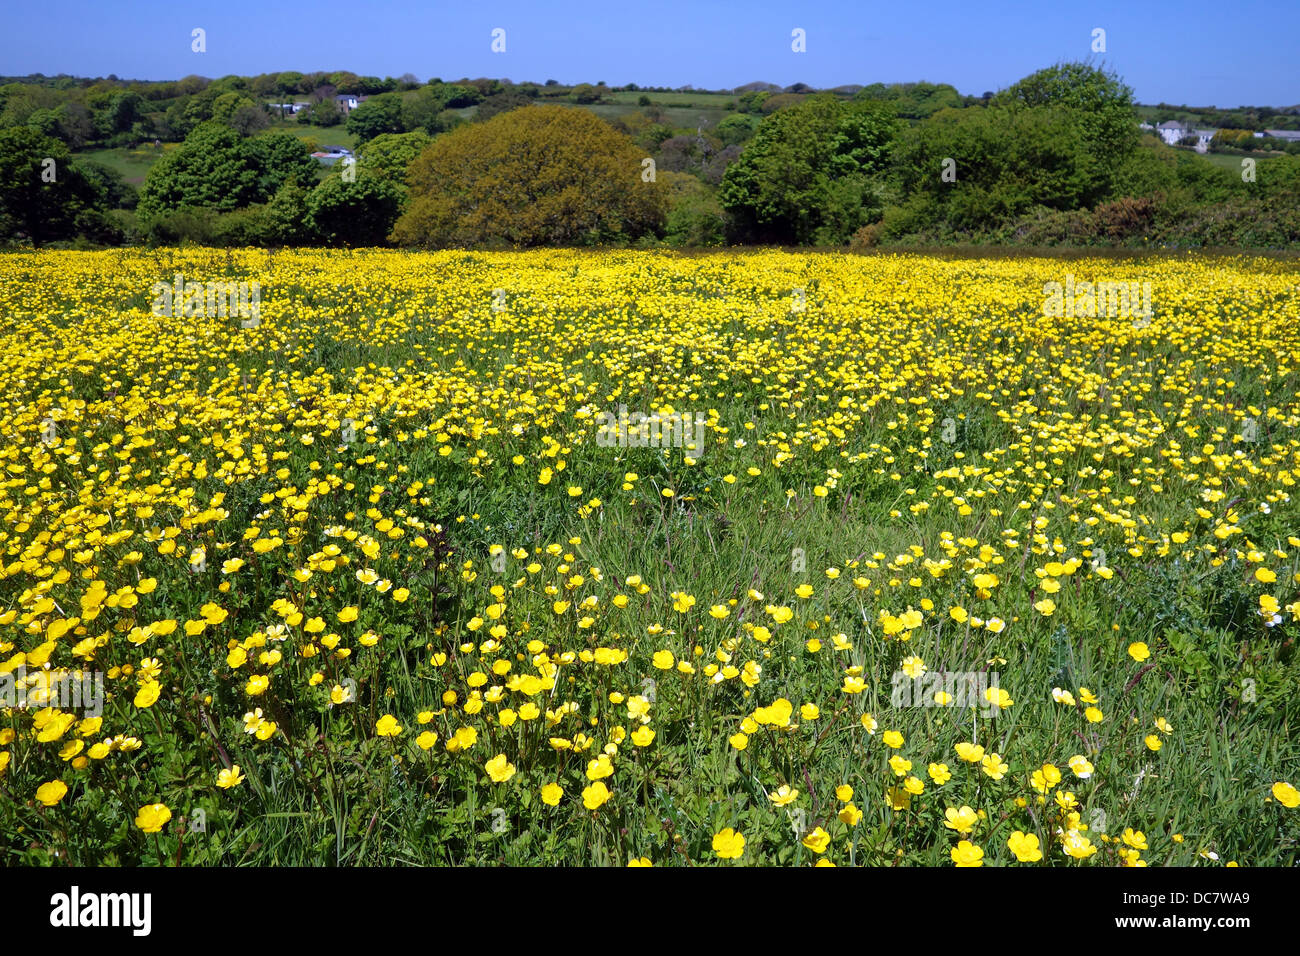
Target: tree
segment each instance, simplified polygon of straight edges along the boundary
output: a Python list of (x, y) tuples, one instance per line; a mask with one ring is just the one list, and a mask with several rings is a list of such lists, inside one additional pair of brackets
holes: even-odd
[(101, 197), (106, 208), (131, 208), (135, 206), (138, 196), (137, 190), (123, 179), (116, 171), (101, 163), (82, 158), (76, 161), (76, 169), (92, 186), (96, 193)]
[(1087, 148), (1100, 168), (1112, 175), (1136, 146), (1139, 138), (1132, 90), (1115, 75), (1084, 63), (1074, 62), (1060, 64), (1035, 72), (998, 94), (993, 104), (1011, 107), (1044, 108), (1067, 111), (1071, 119), (1082, 131)]
[(345, 124), (347, 132), (356, 136), (360, 142), (385, 133), (397, 133), (405, 131), (402, 119), (402, 98), (400, 94), (393, 93), (380, 95), (370, 98), (348, 114)]
[(6, 239), (25, 237), (38, 247), (46, 242), (71, 238), (81, 232), (100, 233), (104, 231), (104, 214), (108, 199), (97, 187), (93, 179), (83, 175), (70, 160), (66, 145), (25, 125), (0, 131), (0, 235)]
[(276, 75), (276, 89), (285, 95), (291, 97), (301, 91), (303, 80), (303, 74), (298, 71), (284, 71)]
[(725, 238), (726, 217), (713, 190), (709, 189), (694, 176), (669, 171), (661, 174), (670, 192), (670, 206), (665, 225), (665, 240), (669, 245), (677, 247), (705, 247), (722, 245)]
[(954, 87), (948, 84), (934, 84), (926, 82), (913, 83), (896, 83), (888, 86), (878, 83), (867, 85), (855, 95), (855, 99), (892, 102), (899, 116), (908, 119), (924, 119), (945, 108), (960, 108), (963, 104), (963, 98)]
[(294, 182), (288, 182), (280, 189), (266, 206), (263, 215), (266, 240), (270, 243), (288, 245), (292, 244), (301, 245), (309, 244), (314, 237), (309, 221), (307, 199), (311, 192)]
[(846, 242), (854, 231), (880, 214), (878, 175), (886, 168), (890, 150), (901, 127), (890, 106), (869, 102), (844, 103), (829, 95), (819, 95), (765, 118), (739, 159), (727, 168), (718, 197), (731, 220), (732, 236), (742, 241), (789, 244)]
[(331, 98), (329, 99), (322, 99), (303, 110), (299, 115), (299, 121), (305, 121), (310, 124), (322, 127), (330, 127), (338, 125), (344, 121), (344, 115), (336, 102)]
[(722, 146), (715, 138), (692, 135), (679, 135), (668, 138), (660, 144), (656, 157), (658, 168), (674, 172), (685, 172), (700, 175), (709, 160)]
[(591, 112), (559, 106), (530, 106), (502, 114), (484, 123), (461, 127), (432, 142), (410, 166), (411, 204), (394, 229), (393, 236), (398, 243), (438, 247), (496, 244), (521, 246), (574, 245), (629, 241), (661, 228), (666, 210), (666, 193), (658, 181), (647, 181), (642, 176), (644, 152)]
[(463, 120), (456, 114), (448, 111), (448, 101), (454, 94), (454, 88), (441, 85), (427, 87), (419, 91), (403, 94), (401, 100), (400, 119), (389, 132), (397, 132), (421, 130), (431, 136), (447, 131)]
[(942, 111), (908, 131), (898, 146), (894, 159), (905, 201), (903, 209), (891, 215), (886, 231), (894, 236), (937, 228), (942, 232), (976, 233), (998, 227), (1039, 205), (1055, 210), (1069, 210), (1092, 205), (1106, 198), (1108, 177), (1091, 152), (1088, 138), (1070, 111), (1043, 107), (993, 107)]
[(142, 188), (137, 209), (139, 217), (145, 221), (164, 211), (188, 207), (206, 207), (221, 211), (229, 211), (254, 201), (258, 198), (257, 169), (250, 164), (239, 135), (223, 124), (208, 122), (196, 127), (179, 148), (162, 156), (151, 169)]
[(265, 109), (250, 103), (239, 105), (230, 118), (227, 124), (241, 136), (246, 137), (266, 128), (270, 125), (270, 120)]
[(209, 121), (194, 130), (180, 148), (164, 155), (151, 169), (141, 191), (137, 211), (144, 222), (168, 210), (201, 207), (223, 212), (265, 200), (276, 193), (284, 183), (294, 181), (305, 183), (313, 180), (316, 168), (304, 143), (289, 134), (275, 133), (243, 140), (231, 128)]
[(230, 125), (231, 119), (237, 110), (244, 106), (257, 108), (256, 103), (250, 98), (240, 92), (230, 91), (217, 96), (211, 105), (211, 119)]
[(144, 99), (134, 92), (126, 92), (114, 96), (109, 107), (107, 119), (110, 132), (117, 133), (128, 132), (135, 122), (145, 118), (146, 109)]
[(501, 113), (532, 104), (532, 98), (521, 92), (512, 90), (490, 96), (485, 99), (479, 104), (474, 116), (474, 121), (485, 121)]
[(279, 191), (284, 184), (293, 182), (305, 186), (315, 183), (318, 166), (304, 142), (291, 134), (282, 132), (273, 132), (249, 139), (246, 143), (248, 161), (257, 171), (256, 193), (258, 201), (268, 199)]
[(414, 160), (432, 141), (421, 129), (409, 132), (396, 134), (381, 134), (357, 149), (359, 164), (379, 179), (405, 185), (407, 169)]
[(309, 193), (306, 199), (308, 227), (325, 243), (352, 246), (382, 245), (397, 218), (402, 199), (401, 189), (395, 183), (383, 180), (362, 170), (353, 182), (346, 182), (340, 177), (328, 177)]
[(759, 120), (752, 115), (736, 113), (723, 118), (716, 127), (716, 134), (725, 146), (738, 145), (747, 142), (753, 135), (759, 124)]
[(60, 137), (73, 149), (78, 149), (90, 142), (95, 137), (95, 129), (90, 112), (82, 103), (70, 101), (60, 105), (55, 112), (60, 128)]

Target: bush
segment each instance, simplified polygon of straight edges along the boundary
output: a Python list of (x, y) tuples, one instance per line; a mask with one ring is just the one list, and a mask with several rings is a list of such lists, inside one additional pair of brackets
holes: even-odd
[(872, 181), (886, 167), (888, 155), (901, 126), (889, 107), (870, 103), (845, 104), (829, 96), (815, 96), (792, 108), (777, 112), (765, 119), (737, 161), (731, 164), (723, 176), (719, 198), (730, 219), (730, 235), (738, 241), (781, 244), (846, 242), (858, 227), (880, 216), (880, 185)]
[(269, 237), (269, 225), (266, 215), (266, 205), (254, 205), (218, 216), (213, 225), (212, 244), (217, 245), (238, 247), (267, 245)]
[[(984, 235), (1007, 225), (1037, 206), (1064, 211), (1092, 205), (1106, 198), (1107, 175), (1090, 154), (1088, 142), (1069, 111), (1043, 107), (991, 108), (945, 109), (907, 132), (894, 156), (908, 211), (888, 219), (887, 234), (897, 237), (896, 229), (925, 232), (942, 231), (961, 236)], [(942, 178), (945, 168), (954, 170), (955, 181)], [(927, 223), (921, 216), (922, 212), (932, 217)]]
[(216, 237), (218, 212), (212, 208), (196, 207), (184, 207), (157, 213), (149, 218), (144, 226), (144, 235), (150, 245), (188, 243), (211, 245)]
[(883, 222), (877, 222), (860, 227), (851, 238), (849, 246), (851, 251), (863, 251), (874, 247), (879, 244), (883, 231)]
[(714, 193), (693, 176), (683, 173), (666, 172), (660, 174), (670, 192), (670, 206), (666, 221), (664, 238), (668, 245), (676, 247), (714, 247), (724, 244), (726, 220), (725, 214)]
[(438, 247), (487, 244), (525, 246), (629, 242), (662, 228), (668, 198), (662, 184), (642, 180), (642, 150), (589, 111), (556, 106), (530, 106), (497, 116), (487, 122), (462, 127), (431, 143), (410, 167), (411, 204), (394, 229), (393, 237), (398, 243)]
[(308, 194), (306, 200), (307, 224), (320, 240), (330, 244), (353, 246), (372, 246), (383, 245), (398, 216), (402, 201), (402, 189), (395, 183), (381, 179), (362, 170), (354, 182), (344, 182), (341, 177), (327, 178)]

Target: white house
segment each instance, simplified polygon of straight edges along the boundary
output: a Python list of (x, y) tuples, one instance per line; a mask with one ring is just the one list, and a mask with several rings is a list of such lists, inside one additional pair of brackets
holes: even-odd
[(1264, 135), (1288, 142), (1300, 142), (1300, 131), (1280, 130), (1265, 130)]
[(1166, 121), (1156, 125), (1156, 130), (1163, 140), (1168, 145), (1175, 145), (1188, 134), (1189, 130), (1186, 125), (1178, 121)]
[(339, 108), (345, 113), (347, 113), (356, 108), (369, 97), (355, 94), (337, 94), (334, 99)]
[(1205, 152), (1218, 129), (1194, 129), (1179, 121), (1166, 121), (1157, 125), (1155, 129), (1165, 143), (1172, 146), (1177, 145), (1184, 139), (1188, 137), (1195, 137), (1195, 149), (1199, 152)]

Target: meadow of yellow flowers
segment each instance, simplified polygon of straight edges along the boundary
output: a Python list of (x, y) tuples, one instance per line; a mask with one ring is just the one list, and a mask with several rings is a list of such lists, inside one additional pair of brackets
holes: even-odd
[[(764, 253), (684, 256), (647, 252), (134, 251), (16, 253), (0, 258), (3, 354), (0, 395), (0, 846), (5, 864), (713, 864), (1017, 866), (1294, 865), (1300, 841), (1296, 635), (1300, 632), (1300, 272), (1292, 262), (1249, 258), (981, 259)], [(1105, 306), (1045, 309), (1048, 285), (1150, 282), (1152, 311), (1135, 317)], [(251, 312), (157, 290), (186, 282), (250, 283)]]

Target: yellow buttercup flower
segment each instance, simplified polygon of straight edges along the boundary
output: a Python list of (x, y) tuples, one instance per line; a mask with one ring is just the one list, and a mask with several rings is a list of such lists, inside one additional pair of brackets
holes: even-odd
[(231, 768), (222, 770), (218, 773), (217, 780), (217, 786), (222, 789), (230, 789), (240, 784), (245, 779), (238, 764), (234, 764)]
[(52, 807), (61, 801), (68, 791), (67, 786), (60, 779), (41, 784), (36, 791), (36, 800), (46, 807)]
[(172, 816), (170, 809), (161, 803), (141, 806), (136, 816), (135, 825), (145, 833), (159, 833), (170, 820)]
[(716, 855), (721, 859), (737, 859), (743, 854), (745, 846), (745, 837), (731, 828), (725, 828), (713, 836), (712, 847)]
[(495, 783), (501, 783), (510, 779), (516, 772), (515, 765), (509, 762), (504, 754), (499, 754), (487, 761), (485, 768), (490, 779)]
[(951, 858), (957, 867), (965, 868), (982, 867), (984, 854), (982, 848), (962, 839), (950, 852)]

